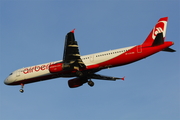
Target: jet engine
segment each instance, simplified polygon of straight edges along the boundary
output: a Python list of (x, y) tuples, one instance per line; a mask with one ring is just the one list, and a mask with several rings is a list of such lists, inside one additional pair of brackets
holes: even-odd
[(49, 70), (52, 74), (53, 73), (59, 72), (63, 70), (63, 63), (56, 63), (58, 64), (53, 64), (49, 66)]
[(87, 80), (87, 79), (74, 78), (74, 79), (69, 80), (68, 83), (69, 87), (71, 88), (75, 88), (83, 85)]

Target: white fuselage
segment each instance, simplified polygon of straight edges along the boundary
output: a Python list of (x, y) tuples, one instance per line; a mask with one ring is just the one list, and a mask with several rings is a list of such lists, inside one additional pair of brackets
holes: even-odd
[[(49, 65), (57, 63), (62, 62), (62, 60), (58, 61), (56, 61), (48, 63), (32, 66), (24, 68), (19, 69), (10, 74), (8, 78), (7, 77), (4, 83), (6, 84), (10, 84), (18, 82), (19, 84), (22, 81), (34, 78), (38, 78), (41, 77), (46, 78), (44, 77), (49, 76), (53, 74), (49, 72)], [(132, 46), (130, 47), (129, 47), (118, 49), (102, 52), (88, 55), (82, 56), (81, 57), (81, 58), (83, 62), (87, 67), (93, 65), (97, 65), (95, 64), (101, 63), (105, 61), (107, 61), (121, 55), (122, 54), (134, 47), (136, 46)], [(61, 77), (69, 77), (67, 76), (58, 76)], [(47, 77), (47, 79), (51, 79), (49, 78)], [(32, 82), (36, 82), (36, 81), (32, 81)], [(41, 80), (36, 80), (39, 81)], [(45, 78), (44, 80), (46, 80)]]

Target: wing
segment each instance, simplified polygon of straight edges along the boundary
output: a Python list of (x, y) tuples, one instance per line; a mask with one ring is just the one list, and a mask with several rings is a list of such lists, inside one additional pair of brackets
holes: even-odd
[(111, 77), (97, 74), (92, 74), (90, 78), (94, 79), (107, 80), (115, 81), (119, 79), (124, 80), (124, 76), (123, 78)]
[(74, 32), (74, 30), (70, 31), (72, 32), (67, 33), (65, 40), (64, 50), (63, 61), (64, 63), (69, 65), (75, 69), (79, 70), (81, 68), (86, 68), (86, 67), (81, 58), (80, 59), (80, 54), (77, 41), (75, 41)]

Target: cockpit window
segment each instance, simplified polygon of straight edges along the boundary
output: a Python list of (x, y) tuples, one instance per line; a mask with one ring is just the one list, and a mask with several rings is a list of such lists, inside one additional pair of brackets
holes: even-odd
[(9, 76), (13, 74), (14, 73), (10, 73), (10, 75)]

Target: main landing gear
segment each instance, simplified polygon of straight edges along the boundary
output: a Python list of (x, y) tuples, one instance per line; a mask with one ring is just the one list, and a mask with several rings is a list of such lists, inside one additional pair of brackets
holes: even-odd
[[(94, 86), (94, 82), (90, 79), (87, 81), (85, 82), (87, 82), (89, 86), (93, 87)], [(82, 77), (84, 74), (80, 71), (76, 71), (76, 76), (78, 77)]]
[(92, 87), (94, 86), (94, 82), (90, 79), (88, 82), (88, 85)]
[(83, 76), (83, 73), (80, 71), (76, 71), (76, 76), (81, 77)]
[(24, 92), (23, 87), (24, 89), (24, 84), (23, 83), (19, 84), (21, 85), (21, 89), (19, 90), (22, 94)]

